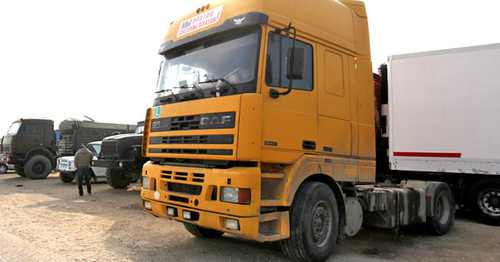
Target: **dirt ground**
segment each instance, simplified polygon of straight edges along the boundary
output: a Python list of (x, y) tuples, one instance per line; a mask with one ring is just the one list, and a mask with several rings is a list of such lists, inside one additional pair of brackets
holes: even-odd
[[(196, 238), (189, 234), (180, 223), (163, 219), (157, 218), (142, 210), (140, 202), (140, 183), (133, 184), (126, 190), (113, 189), (103, 181), (93, 184), (93, 195), (79, 196), (76, 183), (62, 183), (58, 177), (58, 173), (54, 173), (44, 180), (33, 180), (20, 177), (11, 171), (0, 176), (0, 261), (289, 261), (282, 253), (278, 243), (259, 243), (241, 239), (225, 234), (222, 238), (210, 240)], [(404, 230), (388, 230), (364, 229), (356, 236), (348, 239), (344, 245), (337, 246), (334, 253), (327, 261), (500, 261), (500, 227), (481, 224), (468, 218), (466, 214), (457, 214), (455, 225), (449, 234), (439, 237), (428, 235), (416, 229)]]

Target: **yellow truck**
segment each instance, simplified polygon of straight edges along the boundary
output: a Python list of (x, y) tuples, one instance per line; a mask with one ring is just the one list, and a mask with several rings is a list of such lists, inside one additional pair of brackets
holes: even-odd
[(403, 181), (399, 184), (376, 183), (376, 143), (374, 93), (367, 16), (363, 2), (348, 0), (312, 0), (306, 1), (266, 0), (228, 1), (214, 2), (200, 7), (171, 24), (159, 52), (165, 59), (161, 67), (154, 106), (146, 112), (142, 154), (151, 159), (143, 167), (142, 203), (145, 210), (156, 216), (180, 221), (195, 236), (211, 238), (227, 233), (261, 242), (279, 241), (286, 256), (302, 261), (319, 261), (327, 259), (336, 244), (357, 233), (363, 225), (385, 228), (393, 228), (426, 222), (431, 232), (440, 235), (449, 232), (454, 220), (454, 196), (447, 183), (428, 181)]

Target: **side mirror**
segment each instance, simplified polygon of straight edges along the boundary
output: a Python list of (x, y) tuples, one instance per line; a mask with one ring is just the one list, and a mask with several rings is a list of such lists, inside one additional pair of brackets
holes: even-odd
[(288, 49), (288, 52), (286, 66), (286, 75), (287, 79), (303, 79), (305, 72), (305, 48), (303, 47), (293, 47)]

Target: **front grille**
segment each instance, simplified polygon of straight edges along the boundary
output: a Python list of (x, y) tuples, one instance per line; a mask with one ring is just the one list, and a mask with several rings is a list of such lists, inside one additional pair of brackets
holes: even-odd
[(175, 154), (189, 154), (208, 155), (229, 155), (229, 156), (233, 154), (233, 150), (229, 149), (158, 149), (154, 148), (147, 151), (150, 153), (154, 153)]
[(117, 150), (117, 141), (113, 140), (107, 141), (106, 140), (101, 143), (101, 150), (100, 155), (103, 156), (110, 156), (115, 155), (118, 153)]
[[(200, 195), (202, 190), (202, 184), (204, 181), (205, 174), (201, 173), (193, 173), (176, 171), (164, 170), (161, 173), (162, 180), (167, 181), (166, 185), (166, 189), (170, 192), (175, 193), (180, 193), (194, 195)], [(195, 183), (195, 185), (189, 184), (185, 183)]]
[(150, 132), (178, 131), (181, 130), (215, 129), (230, 128), (235, 128), (235, 112), (226, 112), (222, 113), (215, 113), (198, 115), (182, 116), (166, 118), (152, 119)]
[(234, 135), (204, 135), (202, 136), (177, 136), (155, 137), (151, 137), (149, 143), (152, 144), (233, 144), (234, 140)]
[(205, 175), (202, 173), (197, 173), (177, 172), (165, 170), (164, 169), (161, 176), (163, 179), (170, 180), (186, 181), (199, 183), (203, 183)]
[(202, 190), (202, 186), (191, 185), (185, 184), (168, 182), (168, 191), (177, 193), (181, 193), (195, 195), (200, 195)]

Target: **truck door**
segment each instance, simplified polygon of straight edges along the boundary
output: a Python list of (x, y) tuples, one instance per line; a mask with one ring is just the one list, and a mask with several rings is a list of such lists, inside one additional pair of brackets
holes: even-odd
[(41, 143), (43, 143), (43, 130), (37, 123), (24, 122), (22, 125), (18, 134), (17, 143), (17, 154), (24, 154), (28, 152), (32, 148), (37, 146)]
[[(269, 95), (271, 88), (284, 93), (288, 88), (289, 84), (289, 80), (286, 76), (286, 65), (288, 50), (292, 46), (293, 40), (282, 34), (271, 31), (267, 32), (267, 46), (265, 64), (265, 77), (262, 89), (263, 99), (263, 128), (262, 126), (263, 150), (283, 150), (298, 153), (304, 151), (315, 151), (317, 140), (317, 96), (315, 93), (313, 71), (313, 45), (308, 43), (303, 39), (297, 38), (295, 46), (305, 48), (305, 71), (302, 79), (293, 80), (292, 90), (289, 94), (281, 95), (277, 98), (273, 98)], [(265, 153), (262, 158), (265, 162)]]

